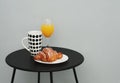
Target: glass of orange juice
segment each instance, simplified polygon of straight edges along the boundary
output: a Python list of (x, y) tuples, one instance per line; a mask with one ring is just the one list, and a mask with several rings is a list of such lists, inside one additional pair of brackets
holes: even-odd
[(44, 19), (46, 20), (42, 23), (41, 28), (42, 34), (46, 37), (47, 43), (47, 47), (48, 45), (49, 39), (52, 35), (54, 31), (54, 25), (50, 19)]

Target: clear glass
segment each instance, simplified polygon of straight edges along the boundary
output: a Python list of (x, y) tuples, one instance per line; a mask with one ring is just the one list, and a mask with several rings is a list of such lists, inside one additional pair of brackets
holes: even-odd
[(49, 40), (52, 35), (54, 31), (54, 25), (50, 19), (45, 19), (42, 24), (41, 27), (42, 34), (45, 36), (47, 44), (46, 46), (48, 47), (49, 46), (48, 42), (49, 44)]

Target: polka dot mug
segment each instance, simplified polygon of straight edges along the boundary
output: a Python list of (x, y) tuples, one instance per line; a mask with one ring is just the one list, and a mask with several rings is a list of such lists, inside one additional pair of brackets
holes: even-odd
[[(42, 32), (40, 31), (29, 31), (28, 34), (28, 36), (23, 38), (22, 40), (22, 44), (24, 48), (30, 52), (32, 56), (37, 55), (35, 54), (39, 53), (40, 49), (41, 51), (42, 45)], [(27, 40), (27, 44), (26, 46), (24, 40)]]

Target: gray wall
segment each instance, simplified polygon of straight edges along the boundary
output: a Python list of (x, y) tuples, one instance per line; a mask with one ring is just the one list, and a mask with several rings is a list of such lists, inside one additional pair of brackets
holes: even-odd
[[(120, 0), (0, 0), (0, 83), (10, 83), (12, 72), (12, 68), (8, 66), (5, 62), (5, 57), (10, 53), (18, 49), (19, 49), (23, 48), (21, 44), (21, 39), (25, 36), (26, 36), (27, 31), (32, 30), (39, 30), (39, 28), (43, 19), (47, 17), (52, 18), (53, 21), (55, 25), (55, 32), (50, 41), (51, 41), (50, 44), (54, 46), (59, 46), (73, 49), (80, 52), (84, 55), (85, 59), (85, 62), (80, 66), (76, 68), (78, 77), (80, 83), (120, 83), (120, 4)], [(17, 70), (15, 79), (15, 83), (37, 83), (37, 73), (29, 72), (28, 72)], [(65, 70), (67, 71), (63, 71), (54, 73), (54, 82), (57, 83), (75, 83), (75, 81), (73, 75), (72, 70)], [(41, 82), (42, 83), (49, 83), (49, 73), (42, 73)]]

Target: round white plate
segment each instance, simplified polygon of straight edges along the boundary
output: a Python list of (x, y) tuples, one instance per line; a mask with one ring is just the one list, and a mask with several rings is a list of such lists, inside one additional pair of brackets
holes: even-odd
[(57, 64), (65, 62), (69, 59), (67, 55), (63, 54), (63, 57), (62, 58), (52, 62), (46, 62), (38, 60), (35, 60), (36, 62), (46, 64)]

